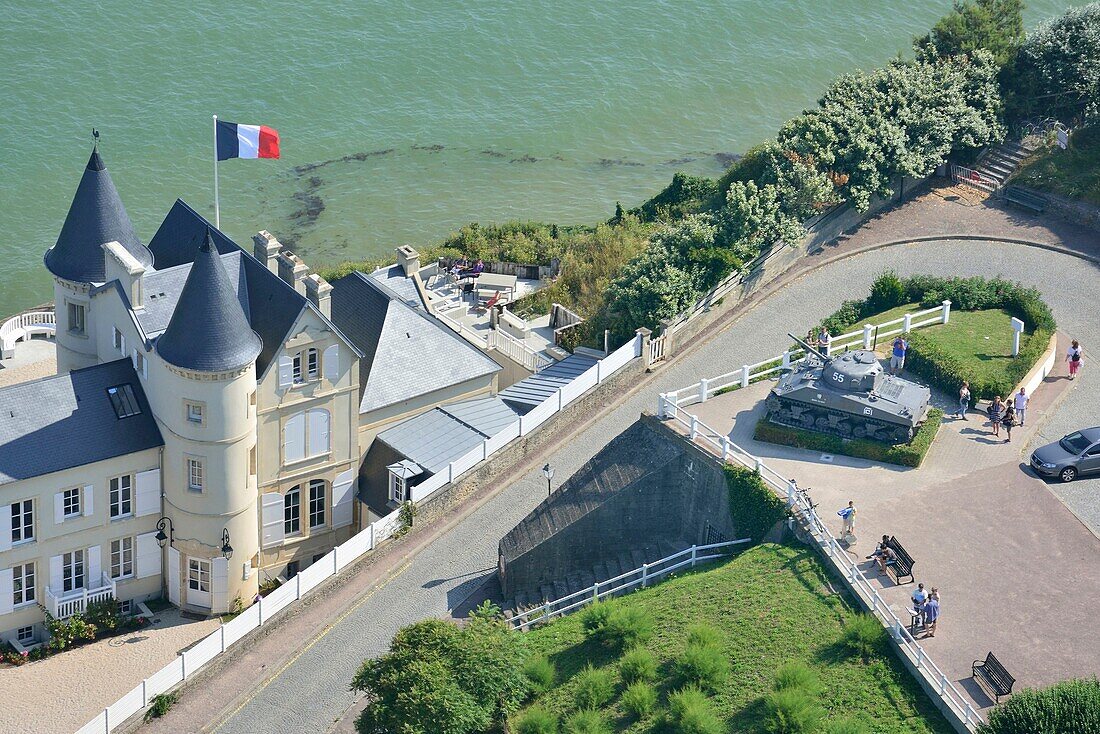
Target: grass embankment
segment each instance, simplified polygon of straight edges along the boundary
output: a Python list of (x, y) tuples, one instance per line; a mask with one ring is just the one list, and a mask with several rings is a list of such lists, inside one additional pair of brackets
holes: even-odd
[(888, 649), (877, 649), (866, 664), (839, 643), (844, 629), (858, 614), (847, 599), (829, 592), (825, 571), (810, 550), (765, 543), (710, 569), (687, 574), (613, 602), (643, 610), (655, 621), (653, 637), (644, 646), (658, 658), (657, 707), (639, 721), (625, 712), (621, 698), (624, 687), (618, 669), (619, 655), (585, 634), (581, 615), (573, 615), (525, 634), (533, 652), (546, 654), (557, 669), (557, 683), (533, 702), (564, 718), (577, 710), (578, 674), (589, 664), (609, 672), (614, 682), (614, 697), (601, 708), (615, 732), (664, 733), (668, 695), (682, 687), (673, 663), (686, 647), (689, 626), (704, 623), (721, 631), (720, 648), (728, 656), (731, 668), (728, 681), (709, 696), (714, 710), (726, 728), (721, 731), (764, 733), (764, 697), (771, 691), (776, 672), (785, 662), (802, 661), (818, 674), (822, 688), (816, 699), (827, 711), (828, 720), (853, 719), (867, 726), (867, 731), (896, 733), (951, 732), (950, 727)]
[(1072, 136), (1067, 150), (1063, 150), (1052, 143), (1027, 159), (1010, 182), (1100, 206), (1100, 124), (1076, 131)]

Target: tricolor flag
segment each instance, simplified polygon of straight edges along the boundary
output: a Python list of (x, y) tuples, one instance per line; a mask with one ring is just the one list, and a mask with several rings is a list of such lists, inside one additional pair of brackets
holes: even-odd
[(276, 130), (263, 125), (247, 125), (216, 120), (216, 139), (217, 157), (218, 161), (234, 158), (279, 158), (279, 136)]

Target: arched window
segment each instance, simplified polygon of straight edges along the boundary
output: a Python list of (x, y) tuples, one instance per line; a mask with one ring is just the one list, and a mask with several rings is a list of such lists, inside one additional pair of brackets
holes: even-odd
[(288, 463), (328, 453), (330, 449), (330, 412), (324, 409), (311, 409), (291, 416), (284, 425), (284, 462)]
[(299, 486), (295, 486), (291, 490), (287, 491), (284, 497), (284, 534), (288, 536), (301, 533), (300, 512), (300, 490)]
[(326, 525), (326, 501), (327, 493), (325, 480), (321, 479), (315, 479), (310, 481), (309, 486), (309, 527), (312, 529)]

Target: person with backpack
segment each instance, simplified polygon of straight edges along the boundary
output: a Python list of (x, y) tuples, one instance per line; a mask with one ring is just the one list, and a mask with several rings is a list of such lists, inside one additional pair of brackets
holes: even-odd
[(1011, 435), (1012, 427), (1017, 424), (1017, 419), (1012, 402), (1005, 403), (1005, 410), (1000, 423), (1006, 432), (1006, 437), (1004, 442), (1007, 443), (1011, 441)]
[(1083, 359), (1083, 352), (1077, 339), (1071, 340), (1071, 345), (1067, 351), (1065, 360), (1069, 366), (1069, 379), (1074, 380), (1078, 373)]

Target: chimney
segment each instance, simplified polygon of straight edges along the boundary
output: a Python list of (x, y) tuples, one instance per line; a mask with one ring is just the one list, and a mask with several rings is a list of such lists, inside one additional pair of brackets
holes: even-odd
[(116, 240), (102, 245), (105, 255), (105, 270), (107, 283), (117, 280), (121, 285), (127, 296), (133, 309), (137, 310), (143, 308), (143, 276), (145, 272), (145, 267)]
[(326, 318), (331, 318), (331, 309), (330, 307), (332, 286), (317, 274), (313, 273), (304, 278), (304, 283), (307, 297), (318, 309)]
[(420, 269), (419, 254), (414, 248), (408, 245), (404, 245), (396, 249), (398, 263), (402, 268), (406, 276), (410, 277)]
[(277, 259), (279, 253), (281, 249), (281, 245), (275, 237), (265, 230), (261, 230), (260, 232), (253, 236), (254, 248), (254, 255), (262, 264), (263, 262), (272, 273), (279, 274)]
[(306, 295), (306, 289), (303, 281), (309, 272), (309, 267), (297, 256), (290, 252), (282, 252), (277, 255), (278, 271), (279, 277), (289, 284), (293, 286), (296, 291), (302, 295)]

